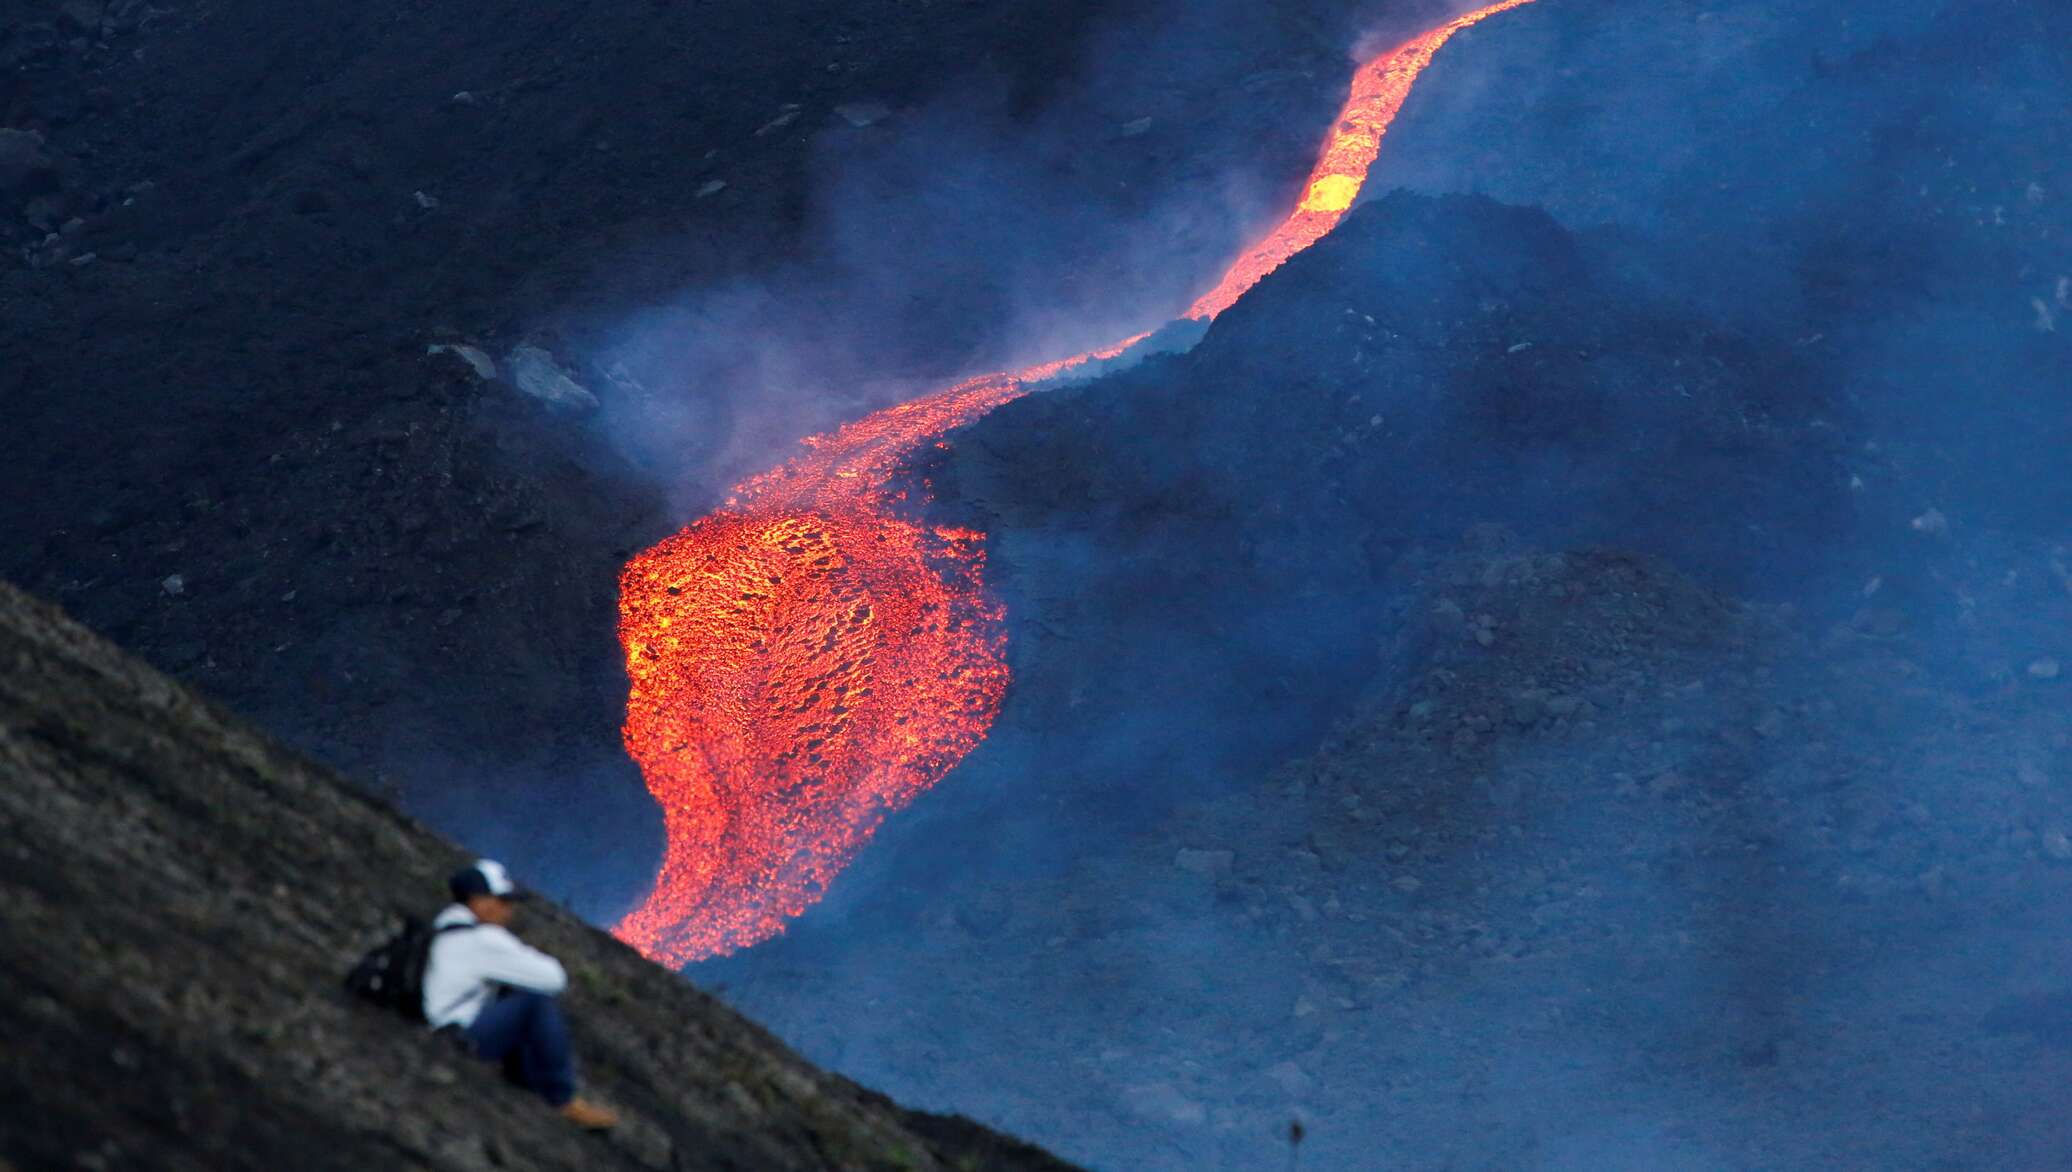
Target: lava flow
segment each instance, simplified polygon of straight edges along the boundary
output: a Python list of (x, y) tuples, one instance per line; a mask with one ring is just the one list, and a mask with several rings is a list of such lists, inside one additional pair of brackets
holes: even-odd
[[(647, 899), (615, 928), (618, 935), (654, 959), (676, 966), (766, 940), (817, 899), (884, 819), (934, 783), (987, 735), (1007, 687), (1004, 612), (983, 587), (984, 534), (922, 522), (895, 479), (914, 451), (1068, 369), (1122, 353), (1140, 337), (1107, 348), (1011, 374), (984, 375), (805, 440), (801, 456), (740, 486), (728, 504), (632, 560), (622, 573), (620, 635), (632, 680), (623, 739), (662, 809), (667, 839), (663, 863)], [(1387, 130), (1418, 75), (1454, 32), (1532, 0), (1504, 0), (1445, 24), (1364, 65), (1296, 210), (1250, 250), (1184, 316), (1210, 321), (1275, 268), (1328, 233), (1352, 206)]]

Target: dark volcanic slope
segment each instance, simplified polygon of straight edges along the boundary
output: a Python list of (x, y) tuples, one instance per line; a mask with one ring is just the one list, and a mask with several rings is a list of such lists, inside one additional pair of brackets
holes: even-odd
[[(995, 575), (1018, 622), (1017, 687), (1005, 729), (1035, 738), (1068, 726), (1089, 781), (1107, 791), (1157, 792), (1160, 787), (1083, 747), (1111, 742), (1126, 761), (1178, 727), (1199, 730), (1164, 748), (1161, 769), (1255, 768), (1288, 750), (1371, 672), (1371, 635), (1397, 590), (1398, 566), (1477, 523), (1497, 521), (1552, 546), (1606, 539), (1668, 557), (1716, 581), (1784, 590), (1807, 571), (1796, 552), (1852, 526), (1831, 397), (1779, 339), (1745, 335), (1637, 292), (1619, 276), (1624, 254), (1607, 240), (1574, 237), (1543, 213), (1476, 198), (1394, 194), (1357, 209), (1334, 235), (1269, 278), (1188, 353), (1083, 387), (1023, 399), (968, 429), (931, 472), (942, 495), (993, 535)], [(1203, 719), (1221, 710), (1245, 713), (1242, 723)]]
[[(351, 773), (400, 792), (413, 812), (555, 873), (599, 915), (640, 888), (660, 847), (650, 801), (615, 743), (624, 683), (613, 633), (615, 574), (629, 552), (685, 522), (741, 468), (708, 465), (736, 426), (727, 384), (665, 369), (686, 428), (633, 469), (600, 438), (620, 404), (599, 369), (580, 372), (606, 403), (592, 416), (558, 414), (425, 348), (462, 336), (504, 357), (520, 341), (542, 342), (578, 366), (633, 309), (732, 281), (776, 281), (785, 340), (855, 350), (883, 373), (957, 365), (994, 338), (1020, 282), (1077, 273), (1086, 298), (1119, 297), (1178, 265), (1117, 266), (1116, 233), (1183, 189), (1189, 206), (1148, 236), (1229, 247), (1242, 216), (1281, 197), (1200, 201), (1193, 193), (1295, 183), (1345, 72), (1345, 0), (1216, 15), (1144, 3), (545, 2), (490, 12), (397, 0), (295, 4), (70, 0), (0, 21), (0, 448), (12, 490), (0, 496), (0, 574), (61, 602), (84, 622)], [(513, 814), (489, 825), (473, 799), (492, 784)], [(1083, 75), (1120, 56), (1139, 68), (1095, 87)], [(580, 794), (584, 818), (537, 817)], [(1037, 274), (989, 259), (1013, 245)], [(765, 419), (772, 443), (810, 430)], [(877, 250), (862, 260), (841, 250), (856, 235)], [(805, 380), (803, 399), (851, 393)]]
[(1789, 333), (1804, 359), (1876, 424), (1877, 437), (1921, 488), (1911, 504), (1998, 528), (2055, 534), (2072, 513), (2072, 482), (2057, 474), (2072, 434), (2063, 315), (2072, 305), (2072, 129), (2072, 6), (2045, 0), (1905, 0), (1873, 6), (1761, 0), (1626, 3), (1621, 0), (1566, 0), (1519, 11), (1502, 44), (1466, 42), (1450, 69), (1435, 71), (1394, 131), (1389, 180), (1428, 191), (1472, 190), (1545, 209), (1570, 227), (1612, 225), (1656, 244), (1663, 293)]
[[(658, 847), (647, 797), (613, 743), (623, 685), (612, 635), (614, 574), (625, 553), (671, 526), (655, 486), (596, 453), (580, 424), (426, 356), (426, 342), (455, 329), (502, 352), (530, 326), (596, 296), (636, 297), (771, 264), (798, 241), (810, 192), (811, 145), (841, 101), (916, 101), (946, 79), (980, 69), (1026, 103), (1067, 74), (1092, 5), (718, 4), (523, 4), (497, 13), (411, 3), (149, 5), (81, 0), (0, 25), (0, 133), (41, 137), (33, 174), (0, 164), (0, 392), (8, 404), (0, 451), (14, 489), (0, 497), (0, 574), (62, 601), (86, 622), (356, 774), (402, 790), (419, 813), (455, 825), (473, 779), (494, 774), (512, 794), (585, 789), (590, 818), (475, 828), (527, 857), (622, 858), (629, 887)], [(702, 185), (723, 176), (728, 190), (700, 200)]]
[(0, 584), (0, 904), (0, 1037), (0, 1167), (204, 1169), (550, 1168), (787, 1169), (1060, 1169), (1066, 1165), (961, 1120), (918, 1115), (807, 1065), (754, 1025), (557, 908), (539, 904), (526, 932), (568, 963), (578, 1046), (591, 1086), (631, 1116), (610, 1142), (585, 1137), (428, 1034), (346, 1001), (336, 982), (344, 966), (403, 910), (419, 910), (463, 855), (453, 846), (296, 757), (12, 587)]

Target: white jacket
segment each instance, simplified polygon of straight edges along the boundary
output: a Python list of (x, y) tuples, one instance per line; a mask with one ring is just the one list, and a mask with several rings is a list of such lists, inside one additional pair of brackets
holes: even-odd
[(434, 929), (460, 923), (476, 926), (438, 934), (431, 943), (423, 984), (425, 1018), (434, 1029), (449, 1025), (468, 1026), (494, 997), (499, 986), (551, 995), (562, 993), (568, 983), (563, 967), (556, 959), (527, 945), (503, 927), (481, 923), (465, 905), (453, 904), (442, 910), (433, 922)]

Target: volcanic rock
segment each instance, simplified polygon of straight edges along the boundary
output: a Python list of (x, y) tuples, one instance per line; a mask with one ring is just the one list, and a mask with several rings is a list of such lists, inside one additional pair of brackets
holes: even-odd
[(558, 410), (585, 412), (597, 409), (599, 402), (594, 394), (573, 379), (548, 351), (529, 343), (515, 348), (507, 358), (513, 383), (522, 392)]
[(1203, 1105), (1185, 1096), (1168, 1082), (1132, 1085), (1124, 1091), (1126, 1104), (1137, 1114), (1153, 1120), (1190, 1125), (1200, 1124), (1206, 1120), (1206, 1111)]
[(788, 104), (781, 113), (764, 124), (754, 132), (756, 138), (766, 137), (789, 127), (798, 121), (802, 114), (802, 109), (796, 104)]
[(498, 367), (494, 359), (479, 347), (462, 344), (432, 344), (427, 347), (427, 354), (432, 356), (450, 354), (464, 362), (481, 380), (494, 380), (498, 374)]
[(2045, 830), (2041, 836), (2041, 843), (2044, 854), (2053, 860), (2061, 862), (2072, 861), (2072, 839), (2063, 828), (2054, 826)]
[(39, 133), (14, 129), (0, 129), (0, 194), (11, 194), (47, 185), (54, 176), (54, 164), (44, 151), (44, 139)]
[(1294, 1061), (1284, 1061), (1269, 1068), (1264, 1074), (1291, 1100), (1300, 1100), (1307, 1096), (1313, 1085), (1312, 1078)]
[(106, 7), (104, 0), (61, 0), (58, 10), (61, 16), (81, 31), (92, 34), (100, 31)]
[(834, 113), (850, 126), (859, 129), (877, 124), (892, 115), (890, 108), (880, 102), (856, 102), (835, 106)]

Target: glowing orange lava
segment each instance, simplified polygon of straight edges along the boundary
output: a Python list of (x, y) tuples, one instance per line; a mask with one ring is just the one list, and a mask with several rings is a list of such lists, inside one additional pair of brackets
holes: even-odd
[(1299, 206), (1273, 231), (1238, 258), (1218, 285), (1196, 301), (1184, 316), (1195, 319), (1214, 319), (1265, 276), (1333, 230), (1353, 204), (1378, 153), (1382, 141), (1416, 81), (1441, 47), (1458, 32), (1494, 15), (1523, 6), (1532, 0), (1504, 0), (1460, 17), (1368, 62), (1354, 75), (1350, 95), (1310, 177)]
[[(766, 940), (820, 897), (883, 819), (933, 784), (986, 736), (1007, 687), (1004, 613), (983, 587), (984, 534), (921, 522), (894, 479), (916, 450), (1072, 367), (1119, 355), (1139, 338), (1022, 372), (981, 376), (810, 438), (795, 459), (740, 486), (727, 505), (638, 556), (622, 571), (620, 633), (631, 681), (624, 740), (662, 809), (668, 843), (650, 896), (614, 930), (653, 959), (676, 966)], [(1296, 210), (1241, 258), (1185, 316), (1212, 320), (1271, 271), (1330, 231), (1353, 204), (1386, 132), (1418, 75), (1455, 31), (1532, 0), (1504, 0), (1424, 34), (1364, 66)]]

